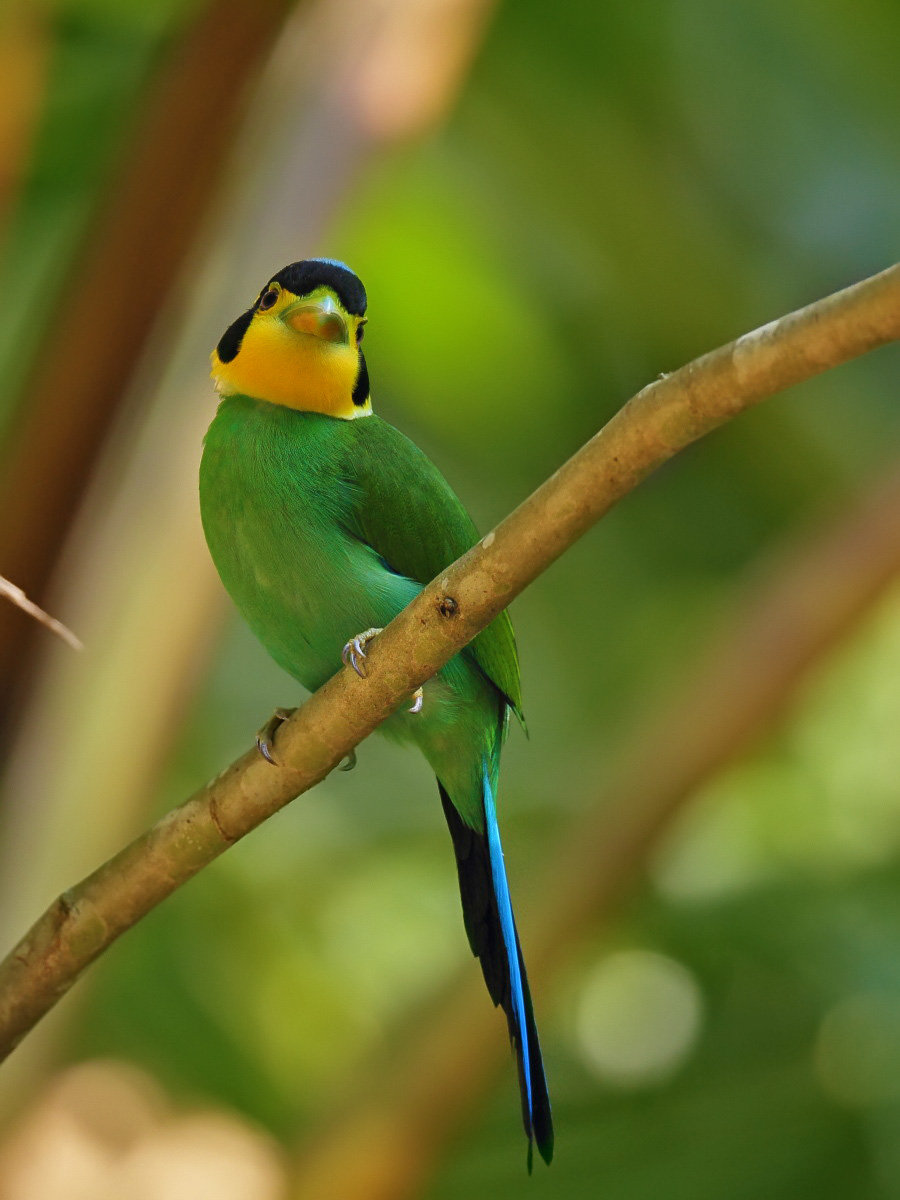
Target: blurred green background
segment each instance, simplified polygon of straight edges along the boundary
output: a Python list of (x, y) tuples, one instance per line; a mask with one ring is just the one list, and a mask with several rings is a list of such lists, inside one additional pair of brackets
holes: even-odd
[[(369, 289), (368, 355), (376, 408), (433, 456), (485, 530), (502, 517), (646, 382), (743, 332), (890, 264), (899, 241), (900, 10), (890, 0), (620, 4), (404, 0), (240, 4), (226, 0), (23, 0), (0, 13), (5, 116), (0, 123), (0, 468), (0, 570), (73, 627), (87, 646), (78, 656), (10, 608), (1, 614), (0, 930), (6, 948), (56, 895), (243, 751), (274, 705), (297, 703), (297, 686), (271, 664), (224, 599), (199, 535), (195, 480), (202, 433), (215, 408), (205, 358), (219, 334), (276, 268), (313, 253), (346, 259)], [(330, 778), (208, 869), (116, 944), (0, 1074), (0, 1194), (5, 1200), (127, 1196), (216, 1198), (462, 1196), (698, 1200), (900, 1196), (900, 629), (895, 508), (872, 502), (872, 526), (890, 531), (862, 567), (869, 527), (829, 543), (829, 533), (893, 471), (900, 442), (896, 347), (828, 374), (762, 406), (678, 457), (613, 512), (514, 604), (531, 740), (510, 737), (501, 796), (505, 849), (542, 1035), (557, 1124), (557, 1161), (527, 1181), (512, 1059), (466, 1070), (460, 1096), (426, 1056), (402, 1058), (439, 1027), (464, 1060), (468, 1029), (447, 1023), (457, 991), (479, 983), (463, 932), (449, 841), (426, 764), (375, 737), (361, 748), (356, 771)], [(580, 833), (629, 820), (629, 780), (642, 762), (675, 777), (682, 748), (659, 733), (672, 713), (715, 742), (713, 712), (739, 711), (748, 681), (736, 671), (694, 710), (689, 681), (717, 635), (732, 652), (743, 627), (731, 616), (802, 565), (816, 535), (833, 548), (827, 580), (794, 620), (801, 635), (844, 593), (860, 592), (851, 619), (816, 643), (803, 672), (774, 689), (765, 712), (621, 852), (597, 846), (597, 873), (615, 857), (617, 887), (581, 880), (596, 902), (556, 929), (549, 918), (590, 857), (565, 857)], [(775, 676), (789, 648), (774, 641), (752, 663)], [(479, 996), (489, 1042), (503, 1045), (504, 1022)], [(420, 1085), (430, 1096), (420, 1130), (407, 1117)]]

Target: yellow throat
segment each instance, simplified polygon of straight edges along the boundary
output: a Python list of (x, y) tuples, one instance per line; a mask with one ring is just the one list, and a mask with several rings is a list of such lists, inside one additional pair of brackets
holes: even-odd
[(365, 361), (359, 344), (366, 318), (348, 312), (332, 287), (320, 286), (302, 296), (296, 295), (274, 279), (262, 291), (255, 305), (230, 326), (211, 355), (211, 374), (218, 392), (223, 395), (238, 393), (302, 411), (319, 412), (346, 420), (372, 414)]

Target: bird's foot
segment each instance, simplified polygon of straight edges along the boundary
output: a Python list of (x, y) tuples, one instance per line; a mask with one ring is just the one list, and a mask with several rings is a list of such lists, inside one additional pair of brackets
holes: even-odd
[[(366, 657), (365, 647), (371, 640), (383, 631), (381, 627), (372, 627), (348, 641), (343, 648), (341, 656), (345, 665), (351, 666), (361, 678), (365, 678), (367, 673), (365, 661)], [(421, 713), (424, 701), (424, 694), (423, 687), (419, 686), (412, 695), (413, 702), (408, 711), (414, 714)], [(355, 755), (351, 755), (348, 759), (349, 764), (341, 768), (349, 771), (355, 764)]]
[(274, 739), (279, 728), (297, 709), (280, 707), (275, 709), (272, 715), (263, 727), (257, 732), (256, 743), (259, 752), (266, 761), (275, 766), (280, 765), (274, 753)]
[(345, 665), (350, 665), (361, 678), (365, 678), (367, 673), (365, 663), (366, 654), (365, 647), (372, 639), (382, 632), (382, 627), (372, 627), (348, 641), (343, 648), (341, 656)]
[(354, 748), (340, 764), (338, 769), (345, 772), (349, 771), (355, 768), (357, 764), (357, 756)]

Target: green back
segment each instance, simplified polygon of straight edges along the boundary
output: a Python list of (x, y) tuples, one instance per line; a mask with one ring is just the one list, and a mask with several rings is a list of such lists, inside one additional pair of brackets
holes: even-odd
[[(393, 571), (426, 585), (480, 539), (473, 521), (439, 470), (411, 440), (375, 415), (352, 422), (352, 481), (356, 495), (350, 532), (372, 547)], [(487, 677), (502, 692), (520, 721), (522, 716), (519, 670), (514, 632), (508, 614), (504, 611), (474, 639), (467, 650)]]

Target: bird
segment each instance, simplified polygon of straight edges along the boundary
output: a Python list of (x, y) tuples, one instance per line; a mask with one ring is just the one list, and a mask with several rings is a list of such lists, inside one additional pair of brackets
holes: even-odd
[[(211, 355), (211, 375), (220, 400), (204, 441), (200, 472), (200, 510), (207, 545), (222, 581), (246, 622), (273, 659), (305, 688), (314, 692), (346, 663), (364, 677), (368, 644), (431, 580), (479, 540), (475, 523), (439, 470), (409, 438), (373, 412), (369, 375), (362, 345), (367, 319), (367, 294), (357, 274), (336, 259), (314, 258), (291, 263), (270, 277), (251, 306), (228, 326)], [(454, 848), (465, 930), (494, 1005), (503, 1009), (516, 1059), (529, 1172), (535, 1147), (549, 1164), (554, 1140), (550, 1102), (528, 981), (513, 913), (498, 827), (496, 803), (501, 751), (513, 715), (524, 725), (516, 640), (505, 610), (382, 724), (383, 733), (419, 747), (437, 779), (439, 795)], [(291, 710), (277, 709), (258, 737), (260, 752), (277, 763), (277, 728)]]

